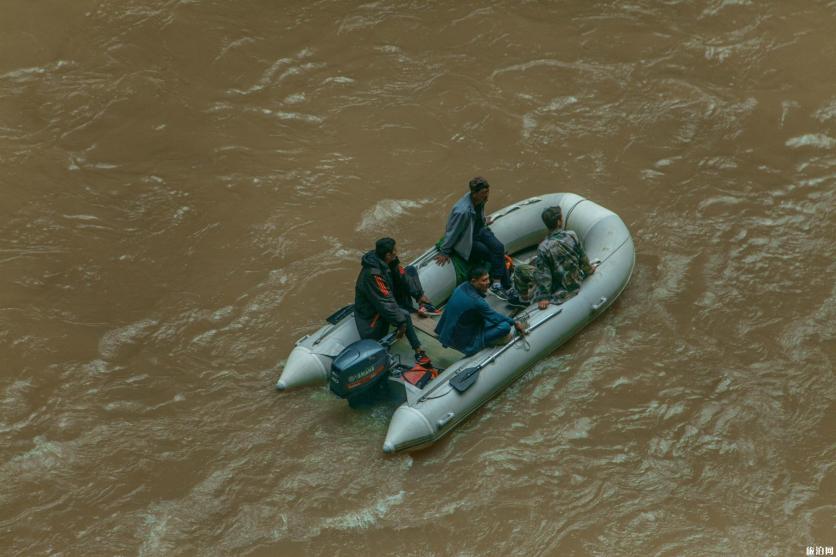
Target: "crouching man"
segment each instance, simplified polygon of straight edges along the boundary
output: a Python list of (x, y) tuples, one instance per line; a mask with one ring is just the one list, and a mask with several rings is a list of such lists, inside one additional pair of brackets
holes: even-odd
[(476, 266), (469, 272), (469, 281), (458, 286), (447, 303), (435, 331), (443, 345), (451, 347), (462, 352), (468, 357), (488, 346), (504, 344), (513, 338), (512, 327), (524, 335), (524, 325), (496, 311), (486, 302), (485, 297), (491, 283), (488, 267)]
[[(390, 326), (396, 327), (398, 338), (406, 336), (415, 354), (415, 362), (426, 367), (431, 366), (430, 359), (422, 348), (411, 319), (410, 312), (398, 303), (398, 298), (404, 303), (409, 299), (409, 293), (398, 292), (395, 287), (401, 285), (400, 280), (396, 281), (392, 273), (391, 264), (397, 260), (396, 243), (392, 238), (382, 238), (376, 241), (375, 249), (364, 254), (361, 260), (361, 270), (356, 281), (354, 311), (355, 320), (361, 339), (381, 340), (388, 332)], [(420, 296), (422, 302), (426, 298), (421, 291)]]

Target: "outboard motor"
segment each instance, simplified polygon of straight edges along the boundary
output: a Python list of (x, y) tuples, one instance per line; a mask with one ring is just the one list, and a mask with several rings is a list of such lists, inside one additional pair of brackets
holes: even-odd
[(388, 349), (394, 339), (393, 334), (379, 342), (371, 339), (358, 340), (347, 347), (332, 361), (329, 384), (331, 391), (341, 398), (347, 398), (350, 402), (360, 396), (372, 391), (387, 374), (398, 362), (398, 358), (389, 354)]

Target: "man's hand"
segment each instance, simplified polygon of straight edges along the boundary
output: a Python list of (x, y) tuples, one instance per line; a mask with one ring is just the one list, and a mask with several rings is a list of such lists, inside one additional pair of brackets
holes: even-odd
[(514, 326), (519, 333), (523, 336), (527, 335), (525, 325), (520, 321), (514, 321)]
[(492, 216), (487, 216), (485, 219), (486, 225), (488, 226), (492, 224), (493, 220), (494, 220)]
[(405, 335), (406, 329), (406, 323), (401, 323), (403, 324), (399, 325), (397, 330), (396, 337), (397, 339), (401, 339)]
[(538, 307), (540, 310), (544, 310), (548, 308), (550, 303), (550, 301), (546, 299), (538, 301)]
[(450, 258), (449, 256), (442, 254), (440, 254), (435, 257), (435, 262), (441, 266), (445, 265), (449, 262)]
[(431, 300), (425, 295), (427, 294), (423, 294), (417, 299), (418, 303), (423, 304), (431, 304)]

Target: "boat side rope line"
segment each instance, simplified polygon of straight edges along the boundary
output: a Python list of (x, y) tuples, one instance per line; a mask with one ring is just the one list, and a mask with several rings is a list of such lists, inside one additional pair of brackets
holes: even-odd
[(568, 225), (569, 220), (573, 212), (577, 206), (584, 202), (589, 200), (583, 198), (578, 201), (571, 207), (568, 210), (564, 219), (564, 227), (565, 229)]
[(622, 242), (605, 257), (603, 259), (599, 259), (599, 266), (609, 259), (611, 257), (617, 253), (619, 249), (630, 240), (629, 236), (622, 241)]
[(420, 398), (419, 401), (432, 400), (444, 397), (448, 394), (453, 391), (453, 387), (448, 385), (449, 387), (447, 391), (438, 395), (430, 397), (431, 396), (425, 396)]
[[(530, 345), (523, 335), (515, 336), (515, 337), (503, 346), (489, 355), (479, 363), (474, 366), (461, 369), (454, 375), (446, 380), (446, 384), (450, 386), (450, 381), (460, 374), (458, 373), (478, 371), (494, 361), (496, 358), (509, 349), (522, 339), (526, 345), (526, 349), (530, 349)], [(562, 313), (563, 308), (558, 308), (555, 312), (550, 314), (527, 328), (526, 334), (530, 333), (546, 322)], [(430, 398), (429, 395), (445, 383), (440, 383), (436, 388), (432, 389), (419, 398), (417, 402), (439, 398), (444, 396), (454, 389), (451, 385), (449, 390), (442, 394)]]
[(535, 197), (536, 198), (531, 198), (516, 204), (512, 206), (503, 212), (492, 217), (493, 223), (498, 219), (503, 217), (521, 208), (526, 205), (528, 205), (542, 201), (542, 199)]

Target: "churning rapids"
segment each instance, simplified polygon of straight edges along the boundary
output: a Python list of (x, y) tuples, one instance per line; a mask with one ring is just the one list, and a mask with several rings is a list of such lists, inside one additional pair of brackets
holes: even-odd
[[(836, 413), (834, 407), (836, 116), (836, 2), (823, 0), (764, 3), (739, 0), (600, 2), (413, 2), (153, 0), (5, 0), (0, 21), (0, 356), (0, 551), (5, 555), (689, 555), (799, 556), (836, 546)], [(622, 217), (635, 240), (636, 264), (630, 285), (606, 313), (428, 450), (387, 456), (379, 451), (393, 407), (353, 411), (323, 388), (279, 393), (272, 387), (296, 339), (316, 329), (331, 310), (350, 301), (360, 257), (381, 235), (396, 237), (403, 260), (411, 260), (439, 238), (450, 207), (477, 173), (492, 182), (489, 211), (544, 192), (571, 191), (599, 202)]]

